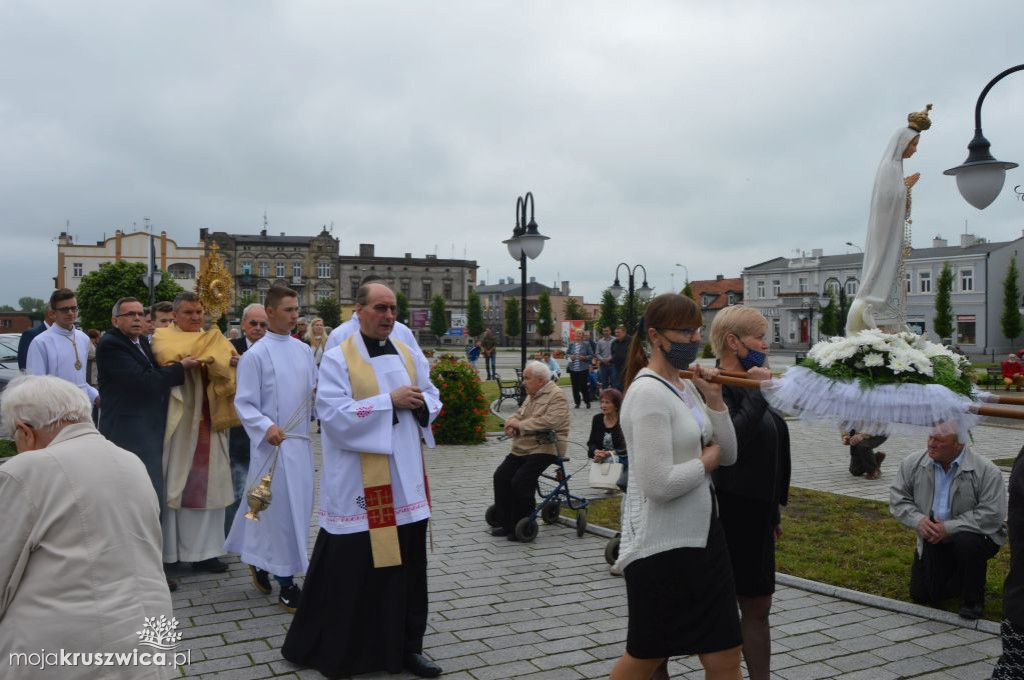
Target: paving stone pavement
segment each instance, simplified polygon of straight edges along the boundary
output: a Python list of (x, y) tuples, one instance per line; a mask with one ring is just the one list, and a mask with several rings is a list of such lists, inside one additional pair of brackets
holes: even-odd
[[(490, 475), (507, 451), (507, 443), (492, 439), (477, 447), (442, 446), (427, 452), (434, 506), (429, 572), (431, 609), (424, 651), (442, 665), (447, 680), (568, 680), (576, 678), (605, 678), (624, 649), (627, 621), (624, 580), (610, 576), (603, 556), (606, 540), (589, 534), (580, 539), (569, 527), (542, 525), (536, 542), (524, 545), (489, 536), (482, 514), (491, 501)], [(778, 680), (921, 678), (931, 680), (966, 680), (988, 678), (1000, 650), (998, 635), (789, 587), (778, 588), (772, 611), (773, 644), (772, 677)], [(191, 665), (183, 668), (184, 676), (214, 680), (257, 680), (261, 678), (322, 678), (317, 671), (299, 668), (281, 658), (279, 651), (291, 617), (276, 605), (276, 594), (263, 596), (251, 585), (247, 569), (232, 556), (229, 573), (204, 576), (178, 568), (180, 587), (173, 597), (183, 648), (191, 651)], [(901, 455), (920, 447), (923, 442), (894, 438), (883, 447), (889, 452), (882, 481), (855, 480), (846, 472), (847, 452), (831, 428), (793, 421), (794, 485), (883, 500)], [(975, 435), (978, 450), (990, 457), (1014, 456), (1024, 435), (1018, 431), (983, 426)], [(596, 407), (573, 409), (572, 441), (585, 442)], [(695, 656), (670, 661), (671, 677), (693, 679), (704, 677)], [(570, 472), (584, 464), (586, 454), (579, 447), (570, 449)], [(593, 497), (604, 495), (582, 484), (573, 488)], [(358, 676), (407, 680), (411, 674)], [(319, 470), (319, 438), (314, 445)], [(311, 522), (311, 540), (317, 530)]]

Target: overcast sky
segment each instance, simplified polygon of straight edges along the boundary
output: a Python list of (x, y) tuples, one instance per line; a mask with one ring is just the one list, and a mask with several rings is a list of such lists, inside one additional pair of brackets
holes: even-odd
[[(620, 261), (646, 265), (649, 283), (660, 291), (682, 286), (684, 264), (691, 279), (738, 276), (744, 266), (814, 248), (838, 255), (863, 242), (873, 175), (887, 142), (909, 113), (933, 102), (933, 125), (904, 169), (923, 173), (914, 193), (914, 246), (927, 247), (938, 233), (954, 242), (965, 229), (991, 240), (1013, 240), (1024, 227), (1024, 205), (1013, 188), (1024, 183), (1024, 170), (1011, 171), (1001, 196), (984, 212), (967, 205), (943, 170), (963, 162), (973, 130), (973, 106), (986, 81), (1024, 59), (1020, 0), (861, 2), (391, 2), (215, 1), (136, 2), (4, 0), (0, 13), (0, 303), (14, 304), (20, 295), (49, 296), (56, 265), (55, 238), (68, 221), (76, 240), (90, 243), (148, 218), (181, 244), (196, 244), (200, 227), (237, 233), (258, 233), (266, 209), (271, 232), (313, 236), (332, 221), (344, 255), (356, 254), (360, 242), (376, 243), (376, 254), (474, 258), (486, 282), (520, 274), (501, 241), (511, 236), (517, 195), (533, 191), (540, 231), (551, 238), (528, 272), (542, 282), (570, 279), (573, 292), (596, 302)], [(1024, 162), (1024, 71), (999, 82), (986, 99), (983, 124), (996, 158)]]

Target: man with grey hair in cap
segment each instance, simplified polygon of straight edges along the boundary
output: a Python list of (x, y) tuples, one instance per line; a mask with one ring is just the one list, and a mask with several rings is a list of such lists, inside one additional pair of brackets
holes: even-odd
[[(4, 391), (0, 411), (3, 430), (14, 438), (18, 454), (0, 468), (0, 515), (4, 521), (0, 547), (0, 657), (13, 666), (31, 650), (133, 654), (139, 639), (138, 632), (148, 618), (172, 617), (172, 605), (161, 562), (161, 539), (158, 500), (143, 463), (133, 454), (107, 441), (91, 423), (91, 403), (74, 384), (52, 376), (22, 376), (12, 381)], [(174, 665), (107, 666), (103, 678), (150, 679), (178, 677)], [(85, 664), (22, 671), (21, 677), (95, 678), (98, 670)]]

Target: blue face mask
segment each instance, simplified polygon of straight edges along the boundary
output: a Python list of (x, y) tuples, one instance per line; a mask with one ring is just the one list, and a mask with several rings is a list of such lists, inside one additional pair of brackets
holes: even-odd
[(755, 367), (763, 367), (767, 358), (766, 354), (752, 349), (744, 344), (743, 345), (747, 352), (746, 356), (741, 357), (737, 357), (745, 371)]
[(697, 357), (701, 342), (679, 343), (670, 341), (670, 349), (667, 351), (661, 348), (661, 350), (666, 359), (672, 366), (678, 370), (688, 370), (695, 361)]

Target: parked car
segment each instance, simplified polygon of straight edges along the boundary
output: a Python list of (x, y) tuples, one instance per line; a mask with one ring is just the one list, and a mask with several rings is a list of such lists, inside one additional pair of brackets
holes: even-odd
[(21, 333), (9, 333), (7, 334), (0, 334), (0, 392), (5, 387), (8, 382), (20, 374), (17, 362), (17, 355), (18, 345)]

